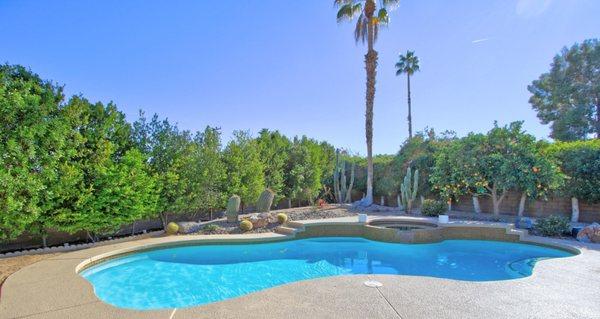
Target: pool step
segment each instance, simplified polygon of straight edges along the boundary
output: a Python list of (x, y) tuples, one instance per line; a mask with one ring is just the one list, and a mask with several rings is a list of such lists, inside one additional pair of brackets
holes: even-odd
[(294, 221), (290, 221), (285, 225), (288, 227), (300, 229), (304, 230), (304, 224), (300, 222)]
[(520, 237), (518, 238), (521, 238), (528, 235), (528, 231), (525, 229), (516, 229), (511, 227), (507, 227), (506, 233), (510, 235), (516, 235)]
[(285, 235), (290, 235), (295, 233), (297, 229), (296, 228), (292, 228), (283, 226), (279, 226), (275, 229), (276, 233), (277, 233)]
[(304, 231), (304, 224), (298, 222), (290, 221), (284, 226), (278, 226), (275, 230), (275, 232), (280, 234), (287, 235), (292, 235), (298, 232)]

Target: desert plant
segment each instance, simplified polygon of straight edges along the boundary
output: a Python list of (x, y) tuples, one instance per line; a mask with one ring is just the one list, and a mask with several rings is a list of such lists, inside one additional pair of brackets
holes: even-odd
[(265, 189), (261, 194), (258, 199), (256, 206), (257, 210), (257, 212), (261, 213), (265, 212), (269, 212), (271, 208), (275, 194), (272, 190), (269, 189)]
[(240, 206), (241, 200), (239, 196), (238, 195), (234, 195), (229, 198), (227, 205), (226, 214), (227, 218), (227, 222), (237, 222), (238, 220), (238, 214)]
[(537, 232), (544, 236), (560, 236), (570, 231), (570, 224), (568, 218), (562, 216), (556, 215), (553, 215), (543, 218), (537, 220), (534, 227)]
[(407, 213), (411, 213), (413, 201), (416, 199), (417, 194), (419, 177), (419, 169), (415, 170), (414, 176), (410, 167), (408, 167), (406, 174), (402, 183), (400, 187), (400, 196), (401, 204)]
[(444, 202), (436, 200), (429, 199), (425, 199), (422, 204), (421, 211), (422, 214), (426, 216), (437, 216), (443, 213), (447, 210), (447, 204)]
[(348, 185), (346, 179), (346, 160), (342, 157), (346, 155), (346, 152), (342, 152), (338, 149), (336, 152), (335, 168), (334, 169), (333, 179), (335, 196), (338, 203), (349, 203), (351, 200), (351, 194), (354, 183), (355, 175), (355, 163), (353, 162), (351, 167), (350, 180)]
[(253, 226), (251, 221), (247, 220), (243, 220), (240, 222), (240, 226), (239, 226), (241, 230), (246, 232), (252, 230)]
[(279, 213), (278, 215), (277, 213), (277, 219), (280, 224), (284, 224), (288, 221), (288, 217), (287, 215), (283, 213)]
[(174, 222), (169, 222), (166, 228), (166, 231), (167, 235), (173, 235), (177, 234), (179, 230), (179, 226), (178, 224)]

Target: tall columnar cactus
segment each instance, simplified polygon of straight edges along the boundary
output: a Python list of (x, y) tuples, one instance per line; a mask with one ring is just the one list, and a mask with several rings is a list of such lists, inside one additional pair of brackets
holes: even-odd
[(261, 193), (257, 202), (256, 209), (257, 207), (257, 212), (261, 213), (264, 212), (269, 212), (273, 203), (274, 198), (275, 194), (272, 190), (268, 189), (267, 189)]
[(349, 184), (347, 184), (346, 177), (346, 164), (345, 160), (341, 158), (340, 154), (340, 150), (336, 150), (336, 165), (334, 169), (334, 174), (333, 178), (334, 182), (334, 189), (336, 200), (340, 203), (349, 203), (351, 200), (351, 194), (354, 182), (355, 163), (352, 164)]
[(229, 222), (238, 222), (238, 214), (240, 206), (241, 200), (239, 196), (238, 195), (234, 195), (229, 198), (227, 205), (226, 214), (228, 223)]
[(406, 175), (400, 187), (401, 192), (400, 197), (401, 204), (407, 213), (411, 213), (413, 201), (416, 199), (418, 187), (419, 173), (418, 168), (415, 172), (413, 177), (412, 170), (408, 166)]

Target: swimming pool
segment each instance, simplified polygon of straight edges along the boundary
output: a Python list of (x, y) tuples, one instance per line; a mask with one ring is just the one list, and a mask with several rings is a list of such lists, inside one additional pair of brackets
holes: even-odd
[(572, 256), (569, 252), (540, 246), (505, 242), (470, 240), (450, 240), (429, 244), (406, 244), (378, 242), (356, 237), (325, 237), (271, 243), (188, 246), (160, 249), (137, 253), (110, 260), (83, 270), (80, 274), (91, 283), (97, 296), (103, 301), (118, 307), (141, 310), (188, 307), (229, 299), (283, 284), (309, 279), (329, 276), (359, 274), (391, 274), (425, 276), (471, 281), (505, 280), (530, 276), (536, 260)]

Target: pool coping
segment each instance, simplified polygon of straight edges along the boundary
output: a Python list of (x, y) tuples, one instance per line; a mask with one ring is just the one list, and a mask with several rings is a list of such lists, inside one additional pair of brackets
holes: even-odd
[[(562, 250), (577, 255), (582, 252), (576, 247), (562, 243), (549, 241), (545, 238), (528, 236), (528, 230), (515, 229), (512, 224), (498, 223), (492, 223), (478, 224), (457, 222), (445, 223), (440, 223), (432, 219), (424, 217), (403, 217), (392, 217), (370, 218), (367, 222), (349, 221), (343, 221), (333, 222), (325, 220), (312, 220), (295, 222), (310, 228), (322, 226), (326, 228), (332, 225), (345, 226), (359, 226), (376, 232), (415, 233), (428, 233), (442, 231), (449, 228), (479, 228), (502, 229), (509, 235), (518, 235), (518, 241), (509, 240), (514, 242), (537, 245)], [(224, 238), (202, 238), (188, 237), (191, 235), (176, 236), (172, 238), (182, 237), (182, 239), (142, 245), (120, 249), (90, 257), (82, 262), (75, 268), (75, 272), (79, 274), (86, 269), (109, 260), (136, 253), (160, 249), (188, 246), (218, 244), (222, 245), (243, 243), (248, 244), (255, 244), (284, 241), (327, 236), (340, 236), (334, 233), (316, 236), (297, 237), (302, 231), (284, 235), (278, 234), (271, 236), (251, 236)], [(384, 227), (370, 224), (379, 221), (394, 221), (405, 222), (423, 225), (435, 225), (435, 228), (427, 229), (418, 229), (406, 231), (388, 229)], [(417, 244), (435, 243), (456, 238), (448, 238), (442, 235), (429, 241), (415, 242), (402, 241), (405, 236), (396, 241), (382, 240), (376, 237), (357, 234), (356, 236), (371, 240), (400, 243)], [(462, 238), (474, 240), (487, 240), (474, 236), (470, 238)], [(500, 238), (491, 240), (509, 241)]]
[[(176, 313), (163, 310), (138, 311), (116, 308), (101, 301), (95, 296), (92, 286), (78, 274), (85, 268), (108, 259), (145, 250), (185, 245), (206, 244), (257, 243), (291, 240), (298, 238), (296, 233), (285, 235), (271, 233), (238, 235), (188, 235), (150, 238), (132, 242), (127, 242), (75, 251), (28, 266), (7, 278), (4, 284), (3, 297), (0, 301), (0, 318), (17, 318), (27, 316), (36, 316), (47, 317), (51, 314), (60, 317), (62, 312), (98, 308), (103, 315), (86, 315), (87, 319), (114, 317), (166, 318)], [(440, 229), (452, 228), (457, 230), (473, 228), (484, 229), (501, 229), (510, 236), (517, 236), (520, 242), (535, 244), (566, 250), (578, 255), (569, 258), (588, 258), (590, 245), (558, 239), (530, 236), (526, 231), (516, 230), (509, 224), (503, 223), (473, 222), (452, 222), (447, 224), (440, 225)], [(180, 309), (174, 318), (186, 317), (186, 313), (193, 313), (195, 318), (205, 309), (222, 309), (223, 305), (231, 305), (237, 300), (251, 300), (272, 295), (277, 291), (303, 288), (318, 289), (317, 281), (321, 286), (348, 282), (347, 276), (326, 278), (330, 281), (317, 279), (294, 283), (261, 291), (237, 298), (200, 306)], [(381, 228), (357, 222), (355, 217), (301, 221), (305, 227), (355, 226)], [(525, 283), (531, 283), (545, 273), (545, 267), (554, 267), (564, 264), (550, 258), (537, 263), (534, 275), (516, 280)], [(391, 279), (379, 274), (371, 277), (394, 281), (410, 282), (414, 281), (444, 283), (448, 285), (456, 285), (455, 280), (423, 277), (407, 278), (400, 276)], [(53, 289), (44, 283), (45, 280), (60, 285), (64, 285), (63, 289), (73, 289), (65, 296), (55, 295), (49, 298)], [(600, 245), (592, 246), (594, 258), (600, 260)], [(432, 221), (430, 218), (402, 217), (401, 220)], [(47, 299), (54, 299), (59, 302), (52, 303)], [(53, 270), (52, 266), (61, 265)], [(51, 279), (44, 278), (45, 273)], [(327, 300), (334, 303), (339, 301)]]

